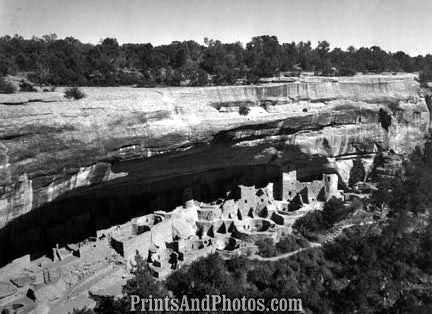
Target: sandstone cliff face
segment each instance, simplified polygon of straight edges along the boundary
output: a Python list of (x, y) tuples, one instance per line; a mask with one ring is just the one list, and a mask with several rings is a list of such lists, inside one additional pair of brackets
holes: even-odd
[[(87, 98), (77, 101), (66, 101), (54, 93), (39, 94), (32, 99), (19, 96), (19, 101), (10, 96), (0, 99), (0, 228), (22, 215), (53, 201), (79, 193), (95, 193), (100, 186), (113, 192), (117, 186), (132, 191), (134, 185), (149, 186), (163, 179), (226, 168), (253, 165), (294, 166), (307, 175), (330, 169), (336, 171), (344, 182), (348, 182), (353, 160), (361, 156), (367, 171), (370, 167), (375, 153), (381, 150), (393, 150), (397, 153), (407, 153), (423, 139), (428, 130), (430, 118), (425, 100), (419, 93), (419, 85), (413, 76), (369, 76), (330, 79), (312, 78), (308, 81), (260, 86), (152, 89), (116, 88), (84, 88)], [(240, 114), (239, 107), (249, 107), (247, 115)]]

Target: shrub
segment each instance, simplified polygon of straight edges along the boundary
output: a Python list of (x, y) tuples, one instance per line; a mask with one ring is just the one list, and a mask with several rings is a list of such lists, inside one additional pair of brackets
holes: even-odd
[(243, 105), (239, 107), (239, 114), (242, 115), (246, 116), (250, 112), (250, 108), (244, 105)]
[(382, 127), (383, 127), (387, 132), (390, 125), (391, 127), (391, 115), (388, 114), (384, 109), (380, 108), (378, 115), (378, 122), (380, 122)]
[(315, 211), (307, 213), (306, 215), (296, 220), (292, 227), (301, 233), (308, 238), (311, 238), (311, 232), (316, 232), (323, 231), (329, 229), (334, 226), (334, 224), (346, 218), (353, 210), (349, 208), (345, 208), (343, 201), (333, 197), (325, 203), (324, 207), (322, 211)]
[(350, 171), (349, 183), (348, 183), (351, 188), (354, 184), (355, 184), (364, 180), (366, 172), (361, 159), (359, 156), (353, 161), (353, 166)]
[(292, 235), (287, 235), (289, 236), (285, 237), (282, 239), (277, 243), (276, 242), (276, 247), (280, 253), (285, 253), (292, 252), (296, 250), (301, 248), (301, 247), (297, 241), (297, 239), (296, 237)]
[(432, 69), (429, 69), (429, 68), (420, 72), (419, 79), (422, 84), (422, 85), (426, 85), (427, 83), (432, 81)]
[(259, 251), (259, 255), (263, 256), (264, 257), (269, 257), (276, 256), (277, 254), (277, 250), (273, 241), (271, 238), (264, 238), (266, 239), (259, 240), (255, 243), (258, 247)]
[(76, 100), (84, 98), (86, 95), (77, 87), (70, 87), (65, 90), (65, 97), (69, 99), (74, 99)]
[(25, 92), (37, 92), (37, 91), (33, 86), (33, 85), (24, 80), (21, 80), (20, 84), (19, 82), (20, 91)]
[(69, 313), (71, 314), (95, 314), (95, 312), (91, 309), (87, 307), (85, 307), (81, 309), (76, 309), (74, 308), (72, 312)]
[(316, 70), (315, 75), (326, 76), (334, 76), (338, 73), (337, 72), (335, 68), (329, 66), (325, 66), (322, 70), (323, 71), (317, 71)]
[(0, 77), (0, 93), (9, 94), (11, 94), (15, 92), (16, 90), (15, 86), (11, 83), (7, 81), (2, 77)]
[(335, 223), (340, 221), (346, 218), (350, 212), (350, 210), (346, 209), (342, 200), (333, 197), (325, 203), (324, 206), (322, 213), (325, 225), (327, 228), (331, 228)]
[(157, 280), (151, 275), (151, 271), (147, 263), (137, 252), (135, 259), (135, 263), (131, 265), (132, 267), (131, 271), (132, 277), (123, 286), (122, 290), (123, 294), (122, 297), (116, 298), (112, 296), (90, 294), (90, 296), (96, 303), (94, 309), (90, 310), (86, 308), (77, 312), (77, 314), (106, 313), (130, 313), (131, 305), (130, 295), (138, 295), (143, 298), (147, 298), (151, 295), (157, 298), (162, 298), (167, 296), (168, 292), (162, 282)]
[(308, 213), (302, 217), (296, 220), (293, 226), (293, 228), (297, 230), (302, 233), (307, 232), (311, 232), (323, 230), (325, 225), (322, 212), (320, 211), (313, 211)]
[(356, 71), (354, 69), (350, 68), (343, 67), (339, 69), (338, 74), (340, 76), (352, 76), (356, 75)]
[(302, 248), (309, 248), (310, 246), (309, 240), (308, 242), (306, 239), (305, 239), (301, 237), (302, 238), (298, 238), (297, 240), (297, 244)]

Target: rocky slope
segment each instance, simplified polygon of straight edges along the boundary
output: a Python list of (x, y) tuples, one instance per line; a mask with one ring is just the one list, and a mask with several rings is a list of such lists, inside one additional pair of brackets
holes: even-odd
[(153, 190), (163, 181), (195, 174), (254, 165), (294, 166), (305, 179), (325, 171), (337, 171), (344, 182), (348, 182), (354, 158), (361, 158), (366, 169), (370, 169), (374, 154), (381, 150), (392, 150), (397, 153), (407, 153), (425, 137), (430, 123), (429, 110), (413, 75), (376, 76), (346, 78), (311, 78), (292, 83), (257, 86), (152, 89), (116, 88), (85, 88), (86, 98), (75, 102), (62, 99), (61, 92), (0, 96), (0, 228), (19, 217), (51, 202), (78, 195), (116, 194), (120, 190), (124, 193), (139, 195), (141, 190)]

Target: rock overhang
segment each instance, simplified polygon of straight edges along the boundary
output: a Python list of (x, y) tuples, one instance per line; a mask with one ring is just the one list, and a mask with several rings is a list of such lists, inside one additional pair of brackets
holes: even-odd
[[(317, 168), (323, 167), (322, 159), (328, 160), (327, 165), (341, 173), (341, 178), (347, 182), (347, 156), (371, 156), (381, 150), (390, 149), (399, 153), (407, 153), (427, 135), (430, 119), (429, 112), (414, 75), (373, 75), (348, 78), (310, 78), (306, 81), (256, 86), (240, 86), (188, 88), (144, 89), (122, 87), (116, 88), (83, 88), (88, 97), (78, 101), (54, 101), (51, 94), (46, 103), (42, 95), (34, 101), (14, 106), (0, 104), (0, 185), (0, 225), (4, 225), (21, 215), (73, 192), (110, 184), (114, 185), (136, 180), (143, 184), (187, 174), (231, 167), (269, 164), (280, 165), (292, 163), (304, 167), (319, 160)], [(379, 111), (384, 109), (392, 121), (386, 130), (379, 121)], [(246, 115), (239, 113), (240, 106), (251, 108)]]

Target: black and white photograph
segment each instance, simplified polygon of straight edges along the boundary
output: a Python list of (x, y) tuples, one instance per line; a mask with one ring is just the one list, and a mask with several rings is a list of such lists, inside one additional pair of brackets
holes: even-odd
[(0, 314), (234, 313), (377, 314), (432, 314), (432, 0), (0, 0)]

